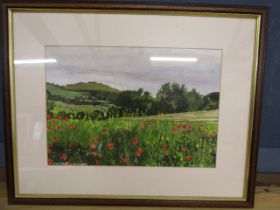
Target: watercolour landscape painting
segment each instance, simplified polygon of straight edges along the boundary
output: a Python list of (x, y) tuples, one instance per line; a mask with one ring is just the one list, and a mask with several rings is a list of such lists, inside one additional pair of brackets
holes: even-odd
[(222, 51), (209, 49), (150, 48), (130, 47), (117, 47), (47, 46), (46, 51), (46, 57), (57, 59), (56, 63), (46, 63), (47, 126), (48, 165), (90, 165), (113, 166), (146, 166), (169, 167), (197, 167), (214, 168), (216, 160), (221, 63), (222, 59)]

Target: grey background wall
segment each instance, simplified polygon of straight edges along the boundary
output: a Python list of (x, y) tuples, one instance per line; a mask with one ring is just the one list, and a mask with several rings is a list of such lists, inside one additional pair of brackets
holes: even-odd
[[(265, 81), (263, 94), (262, 121), (260, 135), (260, 143), (259, 154), (258, 171), (263, 172), (280, 172), (280, 95), (280, 23), (280, 0), (188, 0), (153, 0), (153, 2), (194, 3), (214, 4), (235, 5), (243, 5), (266, 6), (270, 7), (270, 16), (268, 33), (267, 50), (266, 69), (264, 83)], [(3, 108), (3, 95), (2, 90), (3, 78), (1, 74), (0, 81), (0, 134), (0, 167), (4, 167), (4, 145), (3, 114), (5, 110)], [(133, 2), (151, 2), (151, 0), (133, 0)], [(132, 2), (130, 1), (121, 1), (124, 2)]]

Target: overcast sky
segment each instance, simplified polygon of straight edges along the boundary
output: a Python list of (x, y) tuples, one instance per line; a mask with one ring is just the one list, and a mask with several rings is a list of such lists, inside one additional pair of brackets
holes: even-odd
[[(46, 48), (46, 58), (55, 58), (57, 63), (46, 64), (47, 74), (47, 81), (61, 85), (71, 84), (79, 82), (91, 82), (89, 81), (99, 82), (121, 90), (134, 90), (141, 88), (149, 91), (154, 95), (163, 83), (170, 82), (176, 82), (181, 84), (185, 84), (188, 89), (194, 88), (203, 95), (215, 91), (219, 91), (222, 50), (192, 49), (156, 48), (122, 47), (56, 47), (50, 46)], [(194, 57), (198, 59), (196, 62), (160, 61), (150, 61), (150, 56), (167, 57)]]

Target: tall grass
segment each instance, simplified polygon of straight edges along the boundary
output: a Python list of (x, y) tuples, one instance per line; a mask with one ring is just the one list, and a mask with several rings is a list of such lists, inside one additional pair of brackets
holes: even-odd
[(174, 121), (141, 119), (141, 120), (132, 119), (113, 118), (106, 120), (83, 120), (71, 119), (61, 116), (52, 116), (48, 115), (48, 165), (100, 165), (135, 166), (161, 166), (184, 167), (215, 167), (217, 136), (217, 122)]

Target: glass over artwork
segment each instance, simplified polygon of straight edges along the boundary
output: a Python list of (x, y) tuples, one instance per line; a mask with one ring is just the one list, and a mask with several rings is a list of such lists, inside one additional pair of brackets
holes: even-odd
[(219, 103), (220, 75), (222, 54), (222, 50), (204, 49), (150, 48), (135, 47), (47, 46), (46, 51), (46, 57), (52, 61), (46, 65), (47, 125), (48, 165), (90, 165), (113, 166), (146, 166), (169, 167), (215, 167), (217, 142)]

